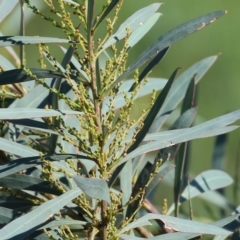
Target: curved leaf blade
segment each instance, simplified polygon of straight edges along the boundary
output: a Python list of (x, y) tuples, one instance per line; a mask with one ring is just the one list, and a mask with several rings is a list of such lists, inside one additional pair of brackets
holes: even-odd
[[(140, 155), (156, 150), (172, 146), (178, 143), (189, 141), (197, 138), (202, 137), (209, 133), (218, 129), (229, 124), (240, 119), (240, 110), (238, 110), (228, 114), (218, 117), (204, 123), (198, 125), (194, 127), (187, 129), (174, 130), (165, 132), (163, 135), (165, 135), (166, 136), (159, 140), (155, 138), (156, 136), (160, 136), (163, 134), (161, 133), (157, 133), (149, 134), (145, 137), (149, 140), (155, 140), (157, 141), (151, 142), (139, 147), (125, 157), (120, 160), (116, 165), (120, 165), (126, 161)], [(150, 137), (151, 135), (155, 137), (152, 138)]]
[(130, 36), (128, 40), (129, 47), (131, 48), (139, 42), (148, 32), (154, 25), (162, 14), (160, 13), (154, 13), (147, 21), (142, 23)]
[[(224, 171), (216, 170), (208, 170), (204, 172), (203, 172), (190, 182), (188, 186), (187, 185), (180, 197), (178, 204), (179, 205), (186, 201), (195, 197), (206, 192), (215, 190), (221, 188), (225, 187), (233, 183), (233, 179), (226, 173)], [(169, 213), (173, 211), (174, 207), (174, 205), (172, 205), (169, 209), (168, 211)]]
[[(175, 233), (171, 233), (162, 235), (149, 238), (149, 240), (174, 240), (178, 239), (179, 240), (183, 240), (192, 239), (199, 236), (199, 234), (190, 233), (176, 232)], [(235, 220), (238, 216), (239, 215), (233, 215), (235, 216), (231, 216), (219, 221), (214, 222), (209, 224), (210, 226), (213, 225), (219, 227), (223, 227), (229, 223), (230, 223)], [(120, 236), (125, 240), (128, 240), (130, 236), (125, 234), (121, 234)], [(132, 237), (131, 235), (131, 239), (134, 240), (140, 240), (143, 238), (136, 237)]]
[(126, 77), (153, 57), (162, 50), (167, 47), (168, 47), (179, 40), (196, 31), (201, 29), (209, 24), (213, 22), (218, 18), (227, 13), (225, 12), (227, 11), (216, 11), (194, 19), (188, 22), (183, 24), (172, 30), (171, 30), (162, 36), (160, 37), (141, 54), (124, 73), (116, 79), (116, 80), (107, 91), (111, 90), (111, 89), (121, 81), (125, 79)]
[(173, 230), (176, 231), (188, 233), (210, 234), (213, 235), (227, 235), (233, 233), (229, 231), (213, 225), (201, 223), (199, 222), (183, 219), (163, 215), (159, 214), (146, 214), (145, 216), (138, 219), (122, 229), (119, 233), (120, 234), (121, 234), (134, 228), (142, 226), (149, 225), (150, 224), (149, 220), (154, 219), (158, 219), (164, 222), (165, 228), (168, 228)]
[(0, 138), (0, 149), (3, 151), (11, 153), (17, 156), (26, 157), (30, 157), (34, 156), (39, 155), (39, 152), (31, 148), (15, 142), (2, 138)]
[(117, 4), (119, 1), (120, 0), (112, 0), (108, 6), (99, 18), (95, 23), (93, 27), (93, 29), (96, 29), (98, 26), (103, 20), (112, 10)]
[(28, 213), (14, 220), (0, 230), (0, 234), (3, 239), (9, 239), (13, 237), (18, 237), (18, 239), (23, 239), (27, 236), (28, 236), (37, 228), (42, 224), (45, 222), (54, 214), (73, 199), (80, 195), (82, 192), (79, 188), (75, 188), (61, 195), (61, 196), (51, 200), (44, 203), (40, 206)]
[(208, 170), (200, 174), (194, 179), (192, 180), (186, 188), (181, 195), (180, 199), (180, 203), (182, 203), (187, 200), (189, 200), (189, 196), (192, 198), (198, 195), (208, 191), (212, 191), (221, 188), (225, 187), (233, 183), (233, 179), (226, 173), (224, 171), (216, 170)]
[(120, 26), (116, 33), (115, 33), (104, 43), (103, 48), (104, 49), (105, 49), (115, 43), (124, 38), (127, 34), (127, 33), (126, 29), (129, 28), (131, 33), (133, 32), (139, 27), (153, 15), (158, 9), (161, 5), (161, 3), (154, 3), (150, 5), (141, 9), (136, 12), (120, 25)]

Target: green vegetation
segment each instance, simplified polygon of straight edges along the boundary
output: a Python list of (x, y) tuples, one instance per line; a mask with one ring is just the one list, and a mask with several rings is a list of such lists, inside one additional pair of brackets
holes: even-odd
[[(215, 235), (214, 239), (239, 239), (239, 207), (228, 200), (223, 193), (223, 188), (233, 183), (233, 179), (220, 167), (227, 133), (239, 127), (231, 124), (240, 119), (240, 109), (197, 125), (193, 124), (197, 114), (196, 99), (197, 84), (217, 59), (218, 55), (206, 57), (181, 73), (179, 68), (174, 69), (169, 79), (151, 77), (151, 71), (166, 55), (170, 46), (185, 37), (205, 27), (224, 15), (227, 11), (216, 11), (191, 20), (171, 30), (158, 38), (129, 65), (128, 59), (132, 49), (147, 33), (153, 26), (161, 15), (158, 11), (160, 3), (151, 4), (139, 10), (128, 18), (117, 28), (115, 27), (123, 0), (104, 1), (101, 10), (97, 9), (94, 0), (73, 1), (69, 0), (43, 0), (48, 8), (49, 15), (37, 8), (34, 1), (25, 0), (19, 2), (66, 35), (65, 39), (60, 38), (29, 36), (24, 36), (24, 12), (21, 17), (22, 36), (0, 36), (0, 46), (6, 47), (18, 66), (14, 67), (7, 58), (1, 56), (1, 71), (0, 75), (1, 97), (0, 119), (1, 123), (0, 154), (0, 233), (1, 239), (9, 240), (34, 239), (38, 240), (93, 239), (109, 240), (128, 239), (135, 240), (147, 238), (154, 240), (183, 239), (197, 239), (202, 236)], [(189, 180), (189, 151), (191, 140), (217, 136), (214, 152), (214, 169), (205, 171)], [(222, 219), (211, 223), (193, 220), (193, 209), (191, 199), (206, 193), (222, 214)], [(152, 194), (154, 189), (163, 183), (163, 179), (171, 173), (173, 177), (167, 191), (172, 193), (174, 201), (170, 207), (168, 199), (164, 200), (161, 209), (153, 205)], [(25, 63), (24, 54), (26, 44), (37, 44), (39, 53), (39, 65), (29, 69)], [(137, 117), (132, 114), (133, 109), (138, 108), (137, 100), (150, 95), (148, 107)], [(65, 56), (60, 63), (49, 49), (49, 43), (61, 43), (68, 47), (58, 46)], [(18, 1), (13, 1), (3, 7), (6, 17)], [(20, 51), (19, 59), (14, 53), (12, 46), (19, 45)], [(173, 124), (166, 130), (173, 112), (177, 116)], [(184, 202), (188, 202), (188, 213), (180, 207)], [(166, 198), (163, 190), (161, 198)]]

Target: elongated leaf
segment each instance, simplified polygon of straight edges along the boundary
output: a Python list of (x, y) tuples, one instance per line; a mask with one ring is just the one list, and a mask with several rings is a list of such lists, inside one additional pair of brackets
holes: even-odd
[(131, 48), (139, 42), (147, 33), (154, 25), (162, 14), (158, 13), (154, 13), (150, 18), (136, 29), (130, 36), (128, 40), (129, 47)]
[(0, 47), (6, 46), (17, 45), (35, 44), (46, 43), (74, 43), (74, 41), (72, 41), (65, 39), (53, 38), (49, 37), (25, 36), (0, 36)]
[[(91, 34), (93, 21), (94, 9), (95, 4), (95, 0), (88, 0), (87, 3), (87, 27), (88, 37), (88, 41), (90, 41), (90, 36)], [(91, 44), (90, 42), (88, 43)]]
[(0, 230), (0, 236), (4, 239), (10, 239), (14, 237), (18, 237), (18, 239), (23, 239), (27, 236), (29, 235), (37, 228), (42, 224), (47, 221), (50, 217), (58, 211), (65, 205), (82, 193), (82, 192), (79, 188), (75, 188), (61, 195), (61, 196), (44, 203), (40, 206), (30, 212), (19, 218), (13, 221), (4, 227)]
[(198, 195), (207, 191), (210, 191), (225, 187), (233, 183), (233, 179), (226, 173), (224, 171), (216, 170), (207, 170), (199, 175), (193, 180), (190, 183), (186, 188), (181, 195), (180, 200), (180, 204), (189, 199), (189, 195), (192, 198)]
[(98, 199), (104, 200), (108, 202), (109, 203), (111, 203), (108, 185), (107, 185), (106, 181), (105, 181), (101, 179), (86, 178), (79, 176), (75, 175), (73, 178), (77, 185), (84, 193), (93, 198)]
[(125, 205), (129, 200), (131, 196), (132, 192), (132, 161), (128, 161), (124, 167), (120, 174), (120, 188), (124, 193), (121, 200), (122, 200), (122, 205)]
[(35, 118), (50, 117), (65, 115), (80, 114), (81, 114), (81, 112), (69, 110), (59, 110), (47, 109), (27, 108), (1, 108), (0, 113), (0, 120), (17, 119)]
[(191, 80), (192, 80), (193, 76), (195, 76), (195, 84), (197, 84), (208, 70), (213, 64), (217, 59), (218, 56), (211, 56), (209, 57), (204, 59), (196, 63), (189, 68), (176, 78), (168, 95), (164, 103), (164, 104), (149, 131), (149, 133), (154, 133), (158, 131), (160, 129), (164, 122), (169, 116), (172, 112), (177, 106), (184, 97), (187, 89)]
[[(71, 59), (73, 55), (74, 51), (73, 47), (70, 46), (65, 54), (61, 64), (62, 65), (55, 63), (61, 71), (65, 73), (65, 70)], [(49, 147), (48, 154), (54, 154), (55, 152), (56, 147), (58, 138), (58, 135), (54, 134), (51, 134), (49, 141)], [(53, 109), (59, 109), (59, 96), (55, 93), (51, 92), (49, 93), (50, 103)], [(52, 81), (51, 86), (57, 90), (57, 91), (62, 93), (61, 90), (61, 82), (62, 84), (61, 78), (54, 78)], [(55, 128), (59, 128), (60, 126), (60, 120), (55, 118), (53, 118), (52, 121), (52, 123)], [(53, 63), (52, 61), (49, 62)], [(66, 81), (67, 80), (63, 81), (66, 82)], [(45, 52), (44, 55), (45, 57)]]
[[(188, 142), (181, 144), (177, 155), (175, 159), (176, 167), (174, 181), (174, 202), (176, 207), (175, 210), (175, 215), (177, 218), (179, 210), (178, 205), (179, 204), (177, 204), (183, 187), (184, 181), (184, 177), (187, 175), (185, 170), (188, 169), (187, 163), (188, 163)], [(194, 76), (191, 81), (188, 87), (184, 100), (182, 104), (181, 114), (183, 114), (190, 109), (195, 106), (195, 76)], [(191, 126), (195, 117), (191, 119), (193, 120), (192, 121), (188, 126), (189, 127)], [(184, 174), (185, 171), (185, 176)]]
[[(185, 189), (181, 195), (178, 204), (179, 205), (188, 200), (189, 200), (189, 196), (191, 199), (199, 195), (208, 191), (212, 191), (221, 188), (225, 187), (231, 184), (232, 184), (233, 180), (228, 174), (222, 171), (218, 170), (208, 170), (200, 174), (194, 179), (193, 179)], [(169, 208), (169, 212), (173, 211), (174, 206), (173, 205)]]
[(124, 38), (127, 34), (127, 33), (126, 29), (129, 28), (131, 33), (133, 32), (139, 27), (153, 15), (158, 9), (161, 5), (161, 3), (154, 3), (150, 5), (137, 11), (124, 22), (122, 23), (116, 33), (115, 33), (107, 40), (103, 46), (103, 49), (105, 49), (118, 41)]
[(94, 29), (96, 29), (98, 26), (103, 20), (112, 10), (117, 4), (119, 1), (120, 0), (112, 0), (110, 3), (101, 15), (102, 16), (98, 16), (99, 18), (95, 20), (95, 22), (93, 28)]
[(116, 85), (134, 71), (141, 66), (147, 61), (149, 60), (162, 50), (167, 47), (168, 47), (179, 40), (196, 31), (203, 28), (204, 27), (211, 23), (218, 18), (227, 13), (225, 12), (227, 11), (218, 11), (216, 12), (210, 13), (206, 15), (199, 17), (181, 25), (176, 28), (172, 30), (171, 30), (159, 38), (142, 53), (131, 65), (121, 76), (116, 79), (116, 80), (107, 91), (109, 91)]
[[(174, 132), (170, 131), (166, 131), (154, 133), (149, 134), (148, 133), (144, 139), (144, 141), (150, 141), (159, 140), (164, 138), (168, 141), (174, 135), (182, 134), (184, 132), (188, 133), (187, 132), (187, 131), (191, 132), (191, 130), (189, 129), (185, 129), (183, 130), (174, 130)], [(230, 126), (226, 126), (214, 129), (213, 131), (209, 131), (208, 133), (201, 135), (198, 137), (196, 138), (205, 138), (215, 136), (229, 132), (239, 128), (239, 126), (232, 125)], [(191, 127), (191, 129), (197, 127), (201, 125), (201, 124), (198, 125), (194, 127)], [(209, 122), (209, 121), (205, 122), (205, 123)], [(209, 120), (211, 121), (213, 120)]]
[(213, 235), (226, 235), (231, 233), (231, 232), (216, 226), (208, 224), (201, 223), (199, 222), (182, 219), (158, 214), (146, 214), (145, 216), (138, 219), (122, 229), (119, 233), (120, 234), (130, 230), (131, 229), (142, 226), (151, 225), (149, 221), (149, 220), (154, 219), (158, 219), (164, 222), (166, 228), (173, 229), (171, 230), (178, 231), (188, 233), (210, 234)]
[(51, 187), (51, 183), (47, 181), (44, 181), (41, 179), (30, 176), (25, 175), (21, 174), (12, 174), (12, 175), (2, 178), (1, 177), (0, 186), (9, 187), (15, 189), (21, 189), (34, 191), (39, 192), (47, 193), (51, 194), (60, 195), (62, 192), (58, 190)]
[(0, 149), (2, 150), (18, 156), (25, 157), (29, 157), (39, 155), (39, 152), (31, 148), (15, 142), (2, 138), (0, 138)]
[[(143, 154), (149, 152), (167, 147), (174, 145), (178, 143), (184, 142), (198, 138), (207, 134), (208, 133), (218, 129), (240, 119), (240, 110), (238, 110), (222, 116), (211, 120), (188, 129), (173, 130), (169, 132), (166, 132), (165, 138), (163, 139), (154, 141), (139, 147), (118, 162), (117, 165), (120, 165), (126, 161), (130, 159)], [(150, 138), (150, 134), (146, 136), (146, 139), (151, 140), (155, 140), (158, 135), (161, 136), (161, 133), (154, 133), (151, 135), (155, 137), (154, 139)]]
[(218, 129), (212, 131), (207, 134), (204, 134), (206, 135), (199, 137), (202, 138), (211, 137), (219, 135), (225, 134), (234, 130), (238, 129), (239, 127), (240, 126), (232, 125), (230, 126), (228, 126), (222, 127)]
[[(33, 157), (27, 157), (14, 160), (6, 164), (0, 166), (0, 178), (2, 178), (7, 176), (29, 168), (33, 167), (37, 165), (42, 164), (42, 159), (38, 156), (38, 152), (35, 150), (33, 150), (37, 152), (37, 154), (35, 153)], [(58, 161), (68, 159), (75, 159), (77, 158), (82, 159), (86, 159), (91, 160), (87, 157), (82, 155), (72, 154), (55, 154), (53, 155), (47, 156), (43, 156), (43, 159), (50, 161)]]
[[(149, 238), (149, 240), (185, 240), (192, 239), (199, 236), (199, 234), (188, 233), (178, 232), (174, 232), (176, 233), (171, 233), (162, 235)], [(238, 216), (239, 215), (235, 215), (226, 218), (219, 221), (214, 222), (209, 224), (211, 227), (211, 225), (219, 227), (223, 227), (229, 223), (230, 223), (235, 220)], [(125, 240), (129, 240), (130, 238), (133, 240), (138, 240), (143, 239), (143, 238), (128, 236), (130, 235), (121, 234), (121, 238)], [(220, 236), (222, 235), (217, 235)]]
[[(12, 70), (11, 70), (3, 72), (0, 73), (0, 85), (10, 84), (23, 82), (27, 81), (34, 80), (33, 78), (26, 74), (26, 72), (22, 69), (14, 69)], [(35, 74), (39, 79), (44, 78), (64, 78), (64, 77), (61, 73), (54, 71), (45, 69), (41, 69), (31, 68), (30, 70), (34, 76)], [(79, 78), (76, 76), (70, 75), (72, 79), (76, 80)]]

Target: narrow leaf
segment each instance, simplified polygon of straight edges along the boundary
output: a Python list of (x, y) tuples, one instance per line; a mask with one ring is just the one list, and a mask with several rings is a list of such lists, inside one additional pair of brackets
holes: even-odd
[[(187, 160), (189, 147), (187, 142), (182, 144), (181, 145), (177, 155), (175, 159), (176, 167), (174, 181), (174, 202), (176, 207), (175, 210), (175, 215), (177, 218), (179, 210), (178, 205), (179, 204), (177, 204), (183, 187), (184, 181), (184, 170), (187, 169), (187, 165), (188, 161)], [(181, 114), (183, 114), (190, 109), (195, 106), (195, 75), (190, 82), (184, 100), (182, 104)], [(189, 127), (191, 126), (193, 122), (195, 117), (194, 117), (189, 125), (184, 127)]]
[(122, 39), (127, 35), (127, 30), (125, 29), (129, 28), (131, 33), (133, 32), (139, 27), (155, 13), (161, 5), (161, 3), (154, 3), (142, 9), (141, 9), (136, 12), (120, 25), (120, 26), (116, 33), (115, 33), (107, 40), (103, 46), (103, 49), (105, 49), (115, 43)]
[[(130, 159), (143, 154), (149, 152), (167, 147), (174, 145), (178, 143), (189, 141), (200, 137), (206, 135), (206, 134), (219, 128), (227, 125), (231, 123), (240, 119), (240, 110), (238, 110), (222, 116), (211, 120), (188, 129), (173, 130), (165, 133), (167, 137), (160, 139), (162, 140), (157, 140), (153, 142), (151, 142), (139, 147), (118, 162), (117, 165), (119, 165)], [(154, 133), (146, 136), (147, 140), (155, 140), (158, 135), (161, 136), (162, 133)], [(156, 137), (151, 138), (149, 137), (151, 135)]]
[[(186, 187), (182, 193), (179, 200), (178, 205), (180, 205), (184, 202), (189, 200), (189, 196), (191, 199), (197, 196), (206, 192), (215, 190), (221, 188), (225, 187), (233, 183), (233, 179), (226, 173), (222, 171), (218, 170), (208, 170), (200, 174), (194, 179)], [(174, 205), (173, 205), (169, 208), (168, 212), (170, 213), (174, 209)]]
[(2, 178), (1, 177), (0, 186), (13, 188), (14, 189), (27, 190), (46, 193), (57, 195), (60, 195), (62, 192), (58, 190), (51, 187), (51, 183), (47, 181), (44, 181), (41, 179), (30, 176), (25, 175), (21, 174), (12, 174), (12, 175)]
[(224, 171), (216, 170), (207, 170), (199, 175), (194, 179), (193, 179), (183, 192), (181, 195), (180, 199), (180, 203), (182, 203), (187, 200), (189, 200), (189, 194), (191, 198), (192, 198), (207, 191), (212, 191), (221, 188), (225, 187), (233, 183), (233, 179), (226, 173)]
[(87, 3), (87, 26), (88, 40), (88, 44), (93, 44), (90, 42), (91, 30), (92, 32), (93, 18), (94, 12), (95, 0), (89, 0), (85, 3)]
[[(39, 152), (35, 150), (34, 149), (23, 145), (3, 138), (0, 138), (0, 149), (6, 152), (8, 152), (17, 156), (25, 157), (29, 157), (39, 155)], [(2, 167), (1, 165), (0, 168)]]
[(45, 222), (54, 214), (73, 199), (80, 195), (82, 193), (80, 189), (79, 188), (75, 188), (61, 195), (61, 196), (51, 200), (44, 203), (40, 206), (28, 213), (23, 216), (22, 216), (11, 222), (0, 230), (0, 234), (3, 239), (10, 239), (13, 237), (18, 237), (18, 239), (23, 239), (31, 234), (37, 228), (42, 224)]
[(68, 39), (63, 39), (47, 37), (28, 36), (0, 36), (0, 47), (2, 47), (14, 45), (21, 45), (32, 44), (51, 43), (74, 43), (74, 41), (66, 40)]
[(112, 0), (105, 10), (104, 11), (99, 17), (98, 15), (99, 19), (95, 21), (95, 23), (93, 27), (93, 29), (96, 29), (100, 23), (105, 19), (103, 18), (107, 18), (106, 17), (112, 10), (117, 4), (119, 1), (120, 0)]
[(174, 217), (157, 214), (147, 214), (143, 217), (142, 217), (131, 223), (122, 229), (119, 233), (120, 234), (128, 231), (134, 228), (142, 226), (150, 225), (152, 224), (148, 220), (154, 219), (158, 219), (164, 222), (166, 228), (173, 229), (171, 230), (178, 231), (188, 233), (210, 234), (213, 235), (226, 235), (231, 233), (231, 232), (216, 226), (212, 225), (184, 219), (176, 218)]
[[(164, 234), (150, 238), (148, 239), (151, 240), (184, 240), (193, 239), (200, 236), (199, 234), (190, 233), (176, 232), (174, 233)], [(236, 215), (232, 216), (231, 216), (219, 221), (214, 222), (209, 224), (210, 226), (213, 225), (219, 227), (223, 227), (229, 223), (230, 223), (235, 220), (238, 216)], [(120, 234), (121, 238), (125, 240), (129, 240), (130, 238), (133, 240), (139, 240), (143, 239), (143, 238), (128, 236), (130, 235)], [(217, 236), (222, 236), (220, 235), (219, 235)], [(226, 236), (225, 234), (224, 236)]]
[[(35, 154), (32, 154), (36, 156), (30, 157), (20, 158), (16, 160), (12, 160), (12, 161), (6, 164), (0, 166), (0, 178), (6, 177), (7, 176), (29, 168), (33, 167), (37, 165), (42, 164), (42, 159), (44, 159), (48, 161), (58, 161), (68, 159), (84, 159), (91, 160), (87, 157), (82, 155), (72, 154), (56, 154), (48, 156), (42, 156), (42, 158), (38, 156), (38, 152), (35, 150), (33, 150), (37, 152), (37, 155), (34, 151)], [(21, 151), (21, 148), (18, 150)], [(19, 145), (23, 147), (23, 146), (19, 144)]]
[[(11, 70), (3, 72), (0, 73), (0, 85), (10, 84), (17, 83), (34, 80), (34, 78), (28, 75), (27, 74), (24, 69), (15, 69)], [(64, 77), (61, 73), (54, 71), (45, 69), (41, 69), (31, 68), (30, 70), (32, 74), (39, 78), (39, 79), (44, 78), (64, 78)], [(78, 78), (78, 76), (76, 76), (70, 75), (72, 79), (77, 80)]]
[(116, 85), (134, 71), (141, 66), (147, 61), (149, 60), (162, 50), (167, 47), (168, 47), (179, 40), (196, 31), (201, 29), (209, 24), (213, 22), (218, 18), (227, 13), (225, 12), (227, 11), (218, 11), (216, 12), (210, 13), (206, 15), (199, 17), (181, 25), (176, 28), (172, 30), (171, 30), (162, 36), (160, 37), (141, 54), (124, 73), (119, 77), (116, 80), (111, 86), (108, 90), (109, 91)]
[(0, 120), (17, 119), (35, 118), (50, 117), (65, 115), (80, 114), (81, 114), (81, 112), (69, 110), (60, 110), (48, 109), (28, 108), (1, 108), (0, 113)]

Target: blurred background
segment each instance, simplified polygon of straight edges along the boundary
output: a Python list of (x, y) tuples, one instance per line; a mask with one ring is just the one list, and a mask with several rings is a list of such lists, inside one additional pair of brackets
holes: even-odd
[[(168, 78), (177, 67), (182, 67), (182, 72), (198, 61), (209, 56), (221, 53), (217, 61), (200, 82), (198, 86), (198, 117), (195, 123), (199, 123), (227, 113), (236, 110), (240, 108), (240, 96), (239, 92), (240, 88), (240, 0), (234, 0), (229, 1), (223, 0), (203, 0), (199, 1), (187, 0), (166, 0), (160, 8), (159, 12), (163, 14), (156, 24), (144, 38), (130, 51), (129, 64), (150, 44), (157, 38), (169, 30), (187, 21), (210, 12), (224, 9), (229, 12), (212, 24), (185, 38), (173, 45), (165, 58), (155, 69), (151, 74), (152, 77)], [(190, 170), (195, 176), (203, 171), (211, 168), (211, 160), (215, 138), (210, 138), (193, 141), (190, 160)], [(64, 37), (60, 30), (54, 28), (39, 17), (32, 14), (30, 10), (26, 8), (26, 35), (48, 36), (55, 37)], [(237, 163), (240, 160), (238, 154), (240, 143), (240, 131), (236, 130), (228, 135), (227, 151), (225, 161), (225, 169), (232, 177), (240, 175), (240, 169)], [(18, 5), (15, 9), (1, 24), (1, 30), (4, 35), (19, 35), (19, 26), (20, 8)], [(127, 1), (125, 0), (119, 18), (116, 28), (128, 17), (141, 8), (155, 2), (154, 0), (135, 0)], [(28, 67), (39, 67), (36, 57), (37, 51), (37, 46), (26, 46), (26, 63)], [(233, 201), (234, 190), (240, 199), (239, 189), (228, 187), (227, 192), (228, 198)], [(161, 192), (167, 190), (167, 188), (159, 190), (155, 197), (155, 202), (160, 206), (162, 201)], [(57, 46), (51, 45), (51, 49), (54, 55), (61, 59), (62, 55)], [(43, 1), (30, 1), (35, 3), (48, 14), (49, 10), (44, 7)], [(106, 2), (105, 0), (98, 0), (96, 13), (100, 12), (102, 4)], [(196, 206), (200, 203), (196, 199), (192, 206), (196, 208), (196, 215), (200, 210)], [(139, 105), (144, 106), (146, 99), (142, 99)], [(4, 50), (0, 49), (1, 55)]]

